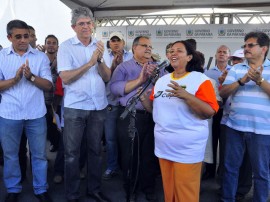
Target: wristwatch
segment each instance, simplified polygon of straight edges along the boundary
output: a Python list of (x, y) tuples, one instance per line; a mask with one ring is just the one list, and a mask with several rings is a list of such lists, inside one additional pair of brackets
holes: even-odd
[(35, 76), (32, 74), (30, 78), (30, 81), (33, 82), (35, 81)]
[(261, 80), (256, 83), (258, 86), (262, 86), (261, 85), (264, 80), (263, 76), (261, 79)]
[(241, 82), (241, 78), (237, 80), (237, 82), (238, 82), (240, 86), (244, 86), (246, 84)]
[(105, 62), (104, 61), (104, 59), (102, 58), (98, 58), (97, 60), (98, 64)]

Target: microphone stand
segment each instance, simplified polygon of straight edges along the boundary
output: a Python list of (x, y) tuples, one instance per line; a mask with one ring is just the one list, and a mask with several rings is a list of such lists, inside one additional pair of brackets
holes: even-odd
[[(134, 149), (134, 142), (135, 138), (138, 133), (136, 127), (136, 109), (135, 107), (139, 100), (140, 100), (140, 96), (144, 93), (150, 84), (155, 82), (159, 75), (160, 70), (156, 69), (154, 73), (148, 80), (146, 84), (139, 94), (135, 96), (131, 99), (131, 101), (126, 107), (123, 113), (121, 114), (120, 119), (122, 120), (126, 118), (129, 113), (130, 115), (130, 119), (128, 129), (128, 131), (130, 139), (130, 147), (129, 156), (130, 154), (129, 161), (129, 166), (127, 172), (127, 202), (130, 202), (131, 197), (135, 189), (134, 189), (136, 185), (137, 181), (137, 176), (134, 183), (132, 188), (133, 165)], [(138, 165), (137, 172), (139, 168), (140, 167)], [(139, 145), (139, 140), (138, 143)], [(139, 165), (139, 161), (138, 164)]]

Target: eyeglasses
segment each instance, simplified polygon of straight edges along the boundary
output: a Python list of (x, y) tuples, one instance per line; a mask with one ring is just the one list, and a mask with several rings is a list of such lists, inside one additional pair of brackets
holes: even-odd
[(245, 49), (246, 47), (251, 48), (255, 47), (255, 46), (260, 44), (257, 43), (248, 43), (250, 44), (246, 44), (240, 47)]
[(81, 27), (86, 26), (84, 25), (89, 26), (93, 23), (90, 21), (86, 22), (80, 22), (76, 24), (79, 25)]
[(150, 45), (144, 44), (137, 44), (145, 48), (148, 48), (152, 50), (154, 48)]
[(23, 34), (25, 35), (17, 34), (19, 35), (15, 35), (14, 38), (18, 40), (23, 39), (21, 38), (28, 39), (29, 38), (29, 34)]

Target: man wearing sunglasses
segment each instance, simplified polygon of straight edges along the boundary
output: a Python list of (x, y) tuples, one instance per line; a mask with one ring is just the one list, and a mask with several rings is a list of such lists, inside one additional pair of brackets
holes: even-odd
[(264, 32), (251, 32), (246, 35), (244, 39), (245, 43), (243, 46), (246, 60), (242, 63), (234, 65), (229, 72), (224, 82), (220, 92), (221, 97), (226, 98), (231, 95), (231, 104), (225, 130), (225, 137), (226, 141), (224, 159), (224, 171), (222, 187), (222, 196), (221, 201), (234, 201), (238, 182), (239, 169), (241, 165), (245, 151), (249, 154), (253, 173), (254, 184), (253, 201), (263, 202), (268, 200), (269, 182), (270, 142), (270, 111), (268, 110), (270, 105), (270, 83), (270, 61), (266, 58), (269, 48), (269, 37)]
[(7, 39), (11, 42), (11, 46), (2, 50), (0, 53), (0, 89), (2, 97), (0, 105), (0, 141), (2, 145), (4, 156), (4, 181), (8, 193), (6, 197), (6, 202), (17, 202), (19, 194), (22, 190), (20, 169), (18, 155), (22, 130), (24, 130), (27, 138), (32, 156), (33, 185), (35, 196), (41, 201), (48, 202), (52, 201), (47, 193), (48, 186), (47, 181), (47, 167), (48, 165), (46, 157), (46, 121), (45, 117), (46, 111), (43, 92), (52, 89), (52, 80), (49, 65), (49, 60), (45, 54), (32, 48), (29, 44), (29, 31), (28, 26), (25, 22), (18, 20), (12, 20), (7, 25)]

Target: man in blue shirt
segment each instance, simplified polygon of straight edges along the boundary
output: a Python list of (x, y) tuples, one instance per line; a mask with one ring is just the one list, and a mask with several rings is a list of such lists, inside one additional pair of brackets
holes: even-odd
[(225, 202), (234, 201), (238, 182), (239, 169), (241, 165), (245, 151), (247, 151), (250, 157), (251, 167), (252, 165), (254, 184), (253, 201), (267, 202), (269, 190), (269, 179), (270, 145), (270, 123), (269, 119), (270, 115), (269, 109), (270, 101), (270, 61), (266, 58), (269, 48), (269, 39), (268, 35), (262, 32), (250, 32), (244, 38), (245, 44), (243, 45), (246, 61), (242, 63), (233, 66), (229, 72), (224, 82), (219, 95), (224, 98), (231, 96), (231, 103), (225, 130), (225, 142), (226, 140), (224, 159), (224, 171), (222, 189), (222, 196), (221, 200)]
[(12, 20), (7, 25), (7, 31), (8, 39), (13, 44), (9, 47), (4, 49), (0, 52), (0, 89), (2, 98), (0, 105), (0, 141), (2, 145), (4, 156), (4, 181), (8, 193), (5, 201), (17, 201), (19, 193), (22, 191), (21, 176), (18, 155), (22, 131), (24, 128), (32, 156), (32, 162), (33, 182), (34, 192), (39, 201), (52, 201), (47, 193), (48, 186), (47, 181), (47, 173), (46, 144), (46, 118), (45, 120), (46, 109), (44, 101), (43, 91), (49, 91), (52, 87), (51, 75), (49, 67), (49, 61), (46, 54), (32, 48), (29, 44), (29, 31), (28, 26), (25, 22), (18, 20)]

